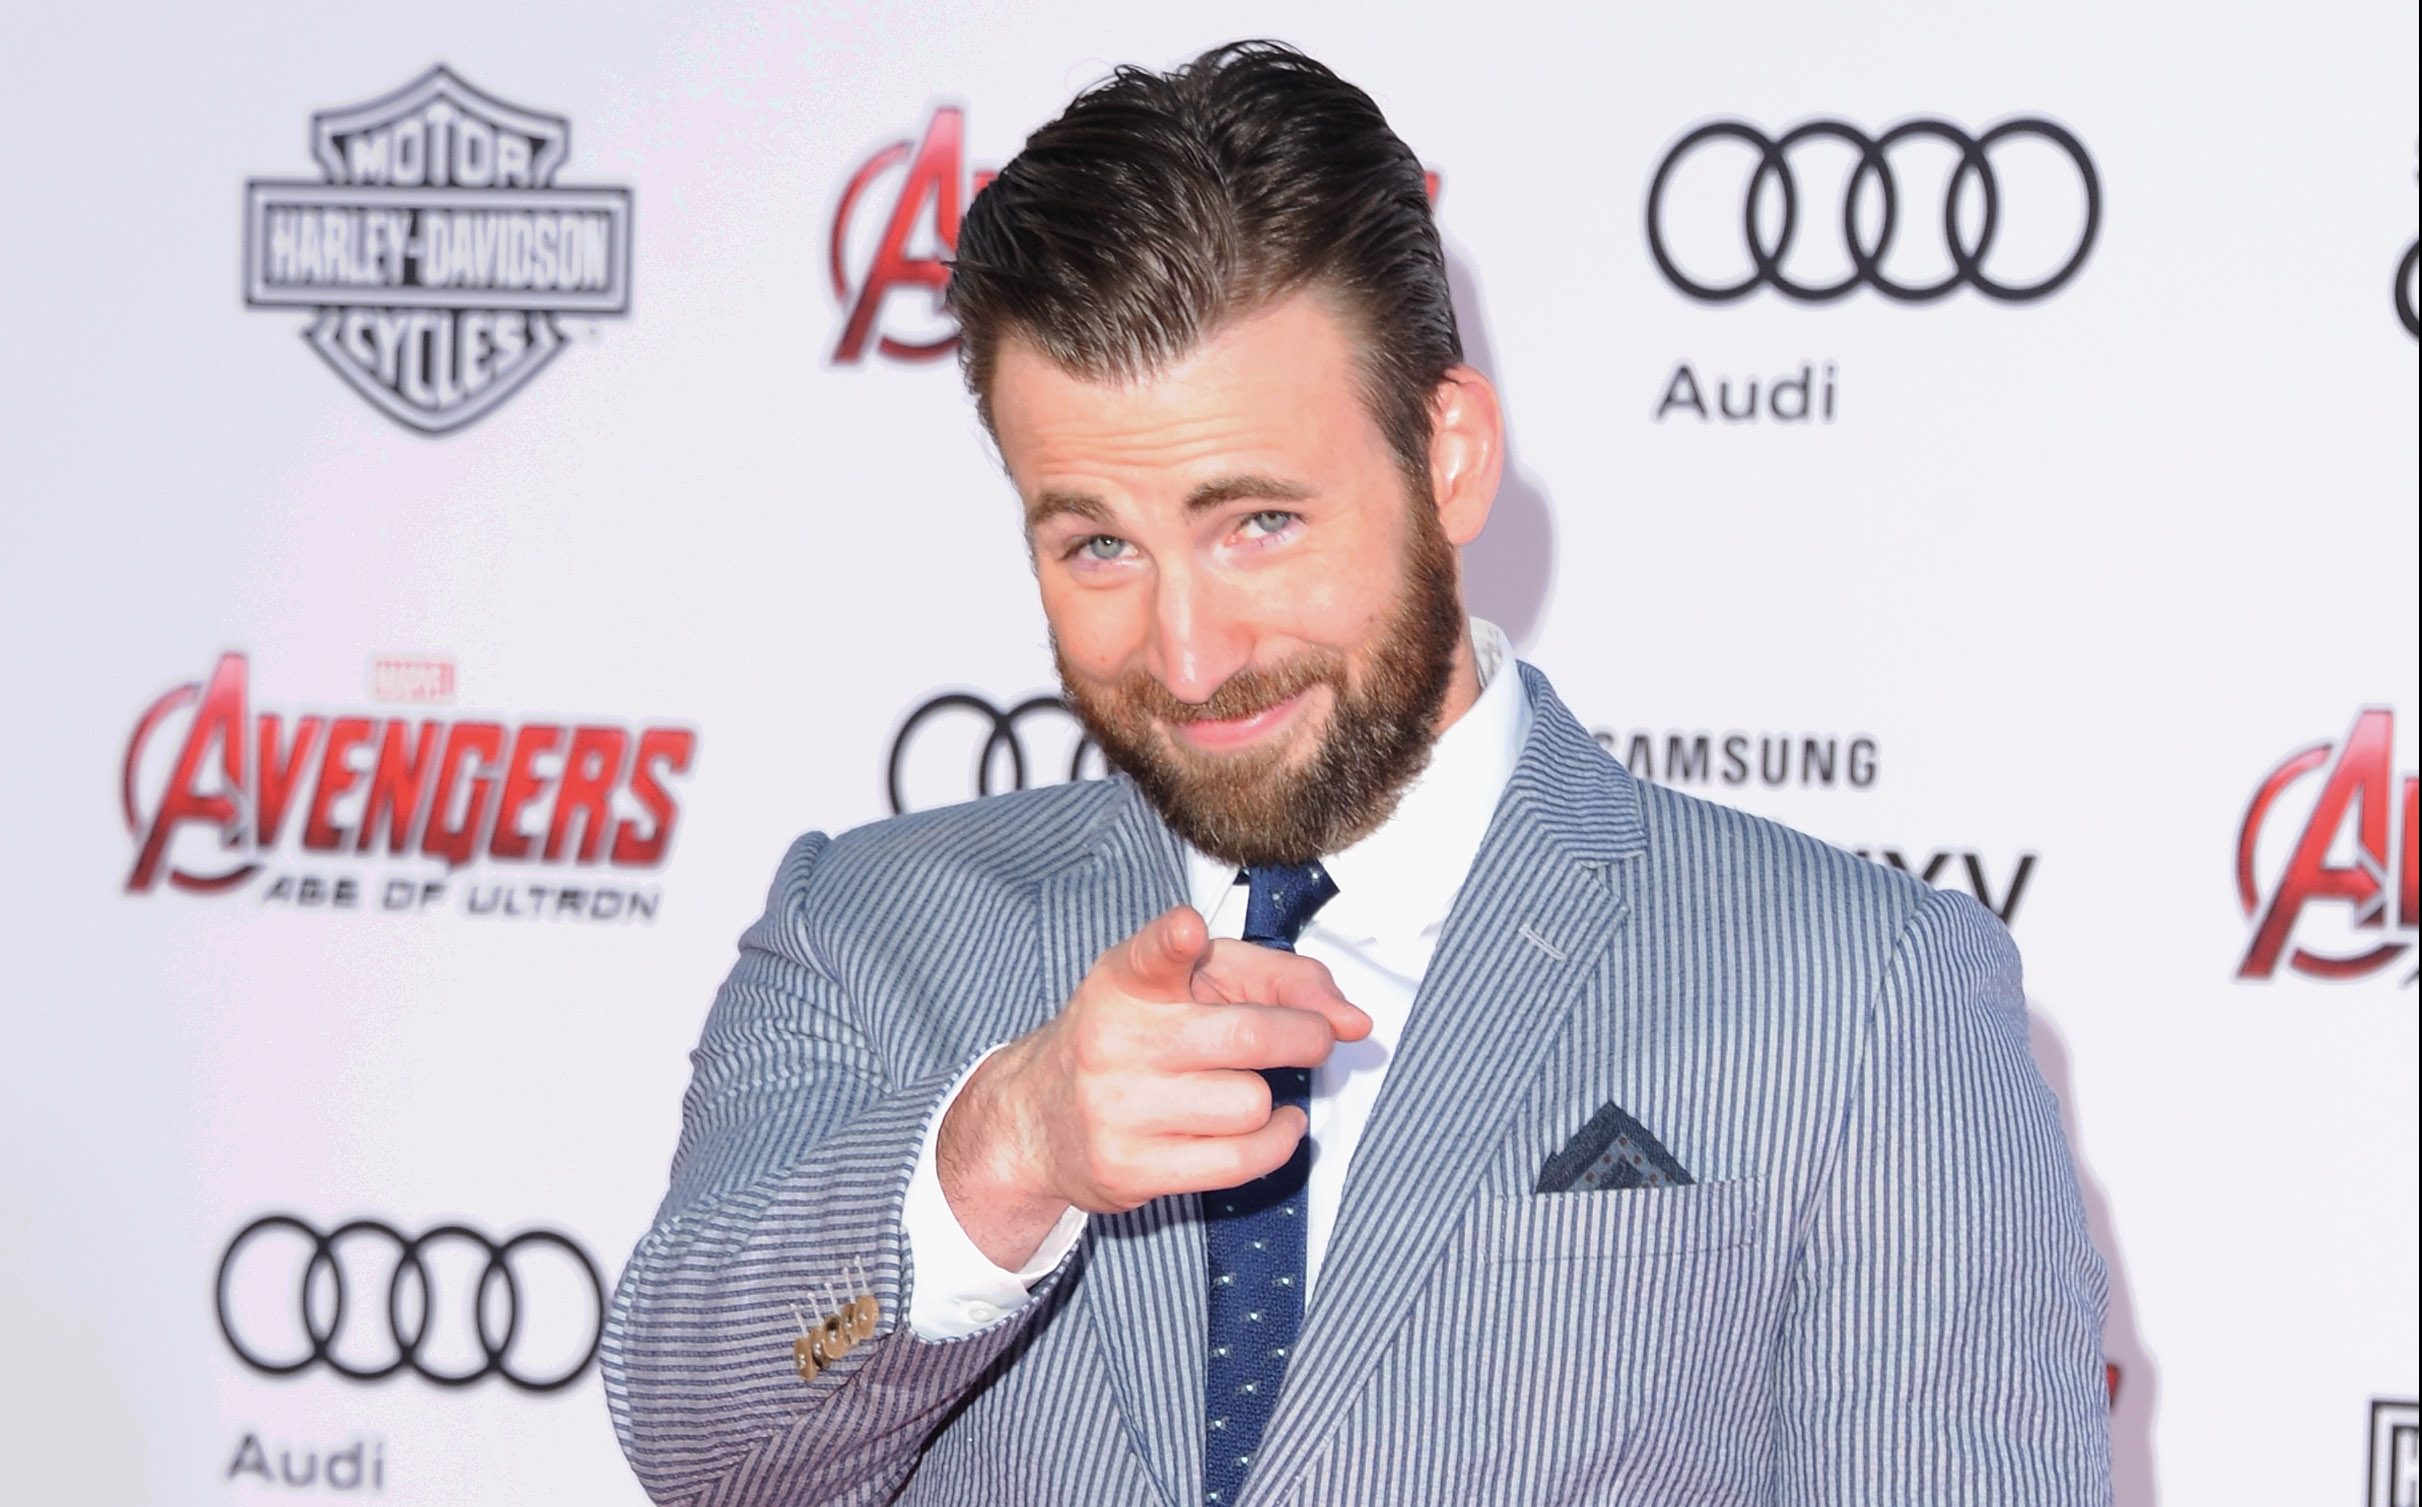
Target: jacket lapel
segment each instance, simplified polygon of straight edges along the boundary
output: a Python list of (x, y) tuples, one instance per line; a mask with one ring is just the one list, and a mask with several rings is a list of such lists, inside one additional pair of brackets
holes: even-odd
[[(1124, 1214), (1093, 1217), (1087, 1226), (1079, 1298), (1099, 1347), (1130, 1438), (1170, 1507), (1198, 1507), (1201, 1492), (1206, 1254), (1195, 1198), (1161, 1198)], [(1041, 881), (1037, 915), (1041, 970), (1048, 1000), (1065, 1002), (1101, 954), (1185, 897), (1183, 850), (1131, 784), (1120, 779), (1086, 859)]]
[[(1351, 1167), (1324, 1266), (1290, 1370), (1244, 1495), (1246, 1504), (1275, 1502), (1294, 1485), (1342, 1421), (1411, 1310), (1410, 1295), (1422, 1289), (1577, 997), (1599, 972), (1624, 915), (1608, 866), (1645, 846), (1637, 789), (1562, 706), (1537, 671), (1522, 667), (1535, 718), (1531, 735), (1451, 914)], [(1200, 1357), (1191, 1352), (1189, 1375), (1200, 1375)]]

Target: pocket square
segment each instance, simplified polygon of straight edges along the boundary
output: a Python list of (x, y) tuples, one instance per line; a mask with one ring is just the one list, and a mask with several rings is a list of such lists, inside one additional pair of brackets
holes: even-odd
[(1540, 1193), (1575, 1191), (1613, 1191), (1632, 1188), (1690, 1185), (1695, 1180), (1653, 1135), (1610, 1100), (1541, 1168), (1534, 1191)]

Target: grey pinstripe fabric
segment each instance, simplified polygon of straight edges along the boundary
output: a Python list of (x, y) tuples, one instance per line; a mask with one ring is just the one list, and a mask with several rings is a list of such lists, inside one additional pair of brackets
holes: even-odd
[[(2100, 1346), (2103, 1288), (2053, 1101), (2028, 1058), (2017, 954), (1984, 909), (1765, 822), (1632, 781), (1525, 665), (1535, 728), (1452, 915), (1349, 1175), (1327, 1260), (1243, 1507), (1433, 1503), (2093, 1505), (2110, 1501)], [(906, 1332), (900, 1206), (926, 1120), (955, 1072), (984, 1048), (1048, 1019), (1099, 953), (1184, 895), (1179, 848), (1129, 785), (1110, 780), (1000, 798), (794, 845), (705, 1025), (668, 1197), (619, 1282), (603, 1362), (616, 1432), (659, 1503), (1200, 1504), (1204, 1240), (1191, 1198), (1099, 1219), (1027, 1309), (976, 1335), (934, 1344)], [(1541, 1165), (1609, 1099), (1646, 1124), (1700, 1180), (1691, 1186), (1553, 1194), (1528, 1192)], [(869, 1273), (885, 1310), (879, 1335), (807, 1385), (791, 1370), (792, 1303), (811, 1308), (854, 1267)]]

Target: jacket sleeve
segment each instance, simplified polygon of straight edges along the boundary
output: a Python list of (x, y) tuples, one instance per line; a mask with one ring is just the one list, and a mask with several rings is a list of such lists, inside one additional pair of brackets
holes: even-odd
[(2004, 928), (1968, 897), (1929, 891), (1903, 930), (1866, 1028), (1863, 1057), (1827, 1169), (1805, 1213), (1781, 1348), (1776, 1502), (1791, 1507), (2105, 1507), (2111, 1500), (2107, 1401), (2101, 1352), (2105, 1288), (2055, 1101), (2029, 1055), (2019, 958)]
[[(819, 959), (810, 922), (814, 875), (830, 840), (813, 833), (793, 844), (715, 1002), (695, 1052), (669, 1193), (622, 1275), (609, 1310), (601, 1354), (608, 1404), (618, 1438), (645, 1489), (657, 1504), (834, 1504), (888, 1501), (913, 1470), (928, 1436), (1024, 1332), (1040, 1302), (974, 1334), (937, 1342), (918, 1338), (904, 1322), (912, 1280), (901, 1209), (926, 1125), (963, 1063), (910, 1083), (889, 1081), (864, 1011)], [(794, 1369), (795, 1309), (813, 1323), (834, 1304), (871, 1290), (881, 1306), (876, 1333), (808, 1382)]]

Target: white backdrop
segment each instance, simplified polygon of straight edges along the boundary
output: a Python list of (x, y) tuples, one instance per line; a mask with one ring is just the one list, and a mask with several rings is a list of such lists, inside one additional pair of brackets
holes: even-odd
[[(2122, 1503), (2412, 1502), (2416, 1388), (2416, 10), (2381, 4), (1997, 10), (1255, 4), (503, 7), (435, 1), (405, 8), (53, 8), (0, 21), (14, 80), (3, 104), (0, 605), (7, 630), (6, 1046), (0, 1104), (0, 1495), (27, 1502), (194, 1503), (360, 1495), (411, 1503), (639, 1502), (605, 1424), (582, 1251), (609, 1285), (659, 1197), (697, 1026), (788, 838), (887, 815), (895, 735), (928, 698), (954, 689), (1009, 707), (1051, 681), (1012, 506), (948, 361), (883, 352), (947, 338), (919, 274), (978, 175), (1116, 60), (1168, 65), (1235, 35), (1283, 35), (1370, 89), (1433, 170), (1470, 351), (1506, 393), (1515, 460), (1491, 535), (1470, 553), (1475, 599), (1634, 768), (1986, 894), (2025, 951), (2039, 1060), (2063, 1097), (2113, 1284)], [(1740, 133), (1674, 161), (1656, 242), (1698, 282), (1750, 274), (1744, 198), (1784, 281), (1857, 275), (1842, 225), (1857, 140), (1919, 121), (1879, 151), (1897, 212), (1876, 280), (1957, 278), (1995, 200), (1976, 279), (2023, 285), (2077, 263), (2046, 297), (1690, 296), (1660, 269), (1645, 214), (1661, 162), (1700, 125), (1819, 130), (1792, 144), (1793, 241)], [(403, 775), (429, 720), (457, 822), (528, 803), (450, 866), (365, 812), (390, 724)], [(922, 723), (896, 761), (909, 805), (970, 796), (982, 720), (951, 712)], [(359, 1219), (434, 1238), (388, 1312), (396, 1245), (355, 1230), (315, 1277), (295, 1225), (236, 1238), (272, 1214), (325, 1233)], [(416, 1331), (429, 1372), (479, 1374), (481, 1312), (512, 1380), (361, 1379)], [(1064, 775), (1069, 743), (1048, 711), (1021, 721), (1030, 780)], [(1961, 140), (2015, 119), (2049, 122), (1991, 139), (1943, 223)], [(1868, 174), (1852, 222), (1873, 249), (1881, 184)], [(534, 1232), (507, 1253), (481, 1298), (479, 1244)], [(531, 271), (560, 236), (586, 248), (578, 268)], [(2270, 966), (2246, 967), (2264, 917), (2280, 906)], [(252, 866), (216, 894), (175, 885)]]

